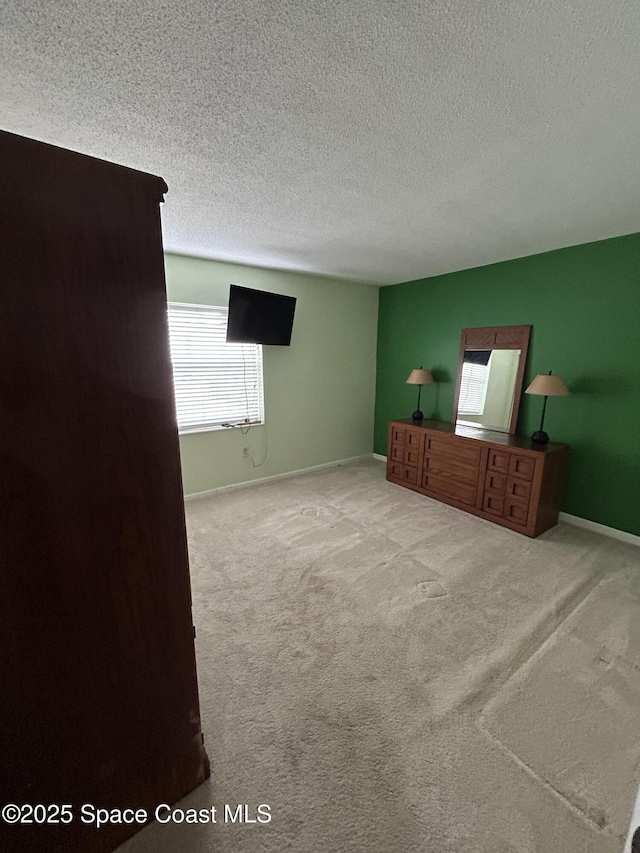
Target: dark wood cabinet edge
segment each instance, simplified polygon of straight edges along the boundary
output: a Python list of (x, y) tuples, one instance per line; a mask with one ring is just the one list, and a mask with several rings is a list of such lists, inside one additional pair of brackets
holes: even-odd
[[(19, 151), (22, 158), (26, 158), (30, 147), (36, 158), (61, 159), (67, 168), (74, 168), (79, 171), (83, 164), (92, 169), (95, 175), (96, 170), (103, 169), (107, 170), (108, 179), (113, 180), (119, 178), (128, 183), (134, 180), (142, 184), (148, 184), (150, 189), (154, 190), (153, 202), (157, 204), (164, 201), (164, 196), (168, 191), (168, 186), (162, 177), (90, 155), (64, 148), (27, 137), (20, 136), (0, 129), (0, 145), (5, 146), (13, 146)], [(68, 159), (71, 152), (77, 159), (73, 163)], [(56, 203), (54, 198), (51, 203)]]

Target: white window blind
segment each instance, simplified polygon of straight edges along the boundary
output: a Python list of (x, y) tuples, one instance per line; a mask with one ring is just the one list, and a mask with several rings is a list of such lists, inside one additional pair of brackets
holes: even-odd
[(482, 415), (484, 408), (489, 370), (488, 365), (476, 364), (463, 361), (458, 409), (459, 414), (476, 415)]
[(174, 303), (169, 303), (168, 310), (170, 342), (179, 433), (194, 432), (221, 425), (263, 421), (263, 401), (262, 346), (255, 344), (226, 343), (228, 308)]

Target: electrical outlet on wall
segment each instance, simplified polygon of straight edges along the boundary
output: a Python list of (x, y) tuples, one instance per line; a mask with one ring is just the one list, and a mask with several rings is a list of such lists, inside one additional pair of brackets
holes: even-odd
[(249, 447), (245, 446), (242, 450), (242, 457), (248, 457), (249, 455)]

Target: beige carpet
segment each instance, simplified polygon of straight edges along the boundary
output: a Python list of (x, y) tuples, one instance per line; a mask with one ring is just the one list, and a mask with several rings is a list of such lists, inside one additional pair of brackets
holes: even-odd
[(534, 541), (385, 482), (383, 464), (373, 460), (200, 499), (187, 505), (203, 728), (212, 765), (212, 779), (180, 803), (183, 809), (248, 803), (252, 818), (259, 803), (271, 806), (270, 824), (151, 825), (121, 848), (123, 853), (268, 851), (382, 853), (613, 853), (621, 850), (640, 773), (640, 549), (563, 524)]

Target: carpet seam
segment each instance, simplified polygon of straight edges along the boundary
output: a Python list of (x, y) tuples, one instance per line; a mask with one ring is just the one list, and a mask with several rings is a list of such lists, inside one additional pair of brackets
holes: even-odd
[[(557, 633), (578, 610), (601, 583), (603, 578), (589, 578), (571, 594), (567, 596), (566, 602), (552, 615), (542, 622), (541, 631), (545, 630), (545, 623), (557, 618), (559, 613), (563, 614), (560, 621), (556, 623), (551, 631), (543, 637), (530, 652), (529, 650), (536, 637), (532, 637), (529, 643), (525, 642), (521, 650), (512, 661), (506, 677), (496, 685), (495, 681), (487, 685), (485, 690), (481, 689), (473, 696), (468, 699), (466, 703), (470, 710), (480, 711), (480, 715), (488, 711), (492, 703), (504, 687), (543, 650)], [(485, 696), (490, 690), (491, 696)]]
[(601, 824), (587, 813), (568, 796), (556, 788), (552, 783), (545, 779), (506, 745), (494, 734), (483, 725), (481, 720), (477, 720), (477, 727), (501, 752), (509, 757), (533, 779), (569, 806), (570, 809), (598, 831), (618, 840), (624, 841), (625, 836), (612, 831), (609, 823), (604, 820)]

